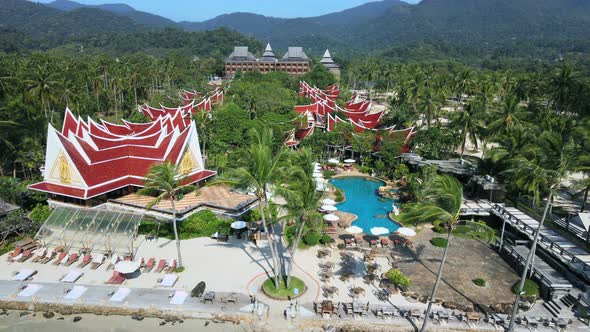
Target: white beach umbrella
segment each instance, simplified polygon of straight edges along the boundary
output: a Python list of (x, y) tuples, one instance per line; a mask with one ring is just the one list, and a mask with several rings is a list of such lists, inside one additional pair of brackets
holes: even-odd
[(327, 205), (334, 205), (337, 203), (333, 200), (328, 198), (322, 200), (322, 204)]
[(333, 214), (328, 214), (323, 217), (324, 220), (332, 222), (339, 221), (340, 219), (339, 217)]
[(357, 162), (353, 159), (347, 159), (343, 161), (346, 163), (351, 163), (349, 164), (354, 163)]
[(333, 164), (338, 164), (339, 162), (339, 160), (334, 158), (331, 159), (330, 160), (329, 158), (328, 163)]
[(337, 208), (333, 205), (322, 205), (320, 209), (324, 211), (328, 211), (332, 212), (333, 211), (337, 211)]
[(316, 188), (317, 191), (324, 192), (325, 190), (325, 186), (321, 183), (317, 183)]
[(138, 270), (140, 266), (140, 263), (136, 261), (121, 261), (115, 264), (115, 271), (125, 274), (133, 273), (134, 272)]
[(416, 233), (413, 229), (402, 227), (397, 230), (398, 233), (404, 236), (411, 237), (416, 235)]
[(345, 229), (346, 232), (352, 234), (358, 234), (363, 232), (364, 230), (361, 228), (357, 226), (352, 226)]
[(236, 229), (237, 230), (242, 229), (247, 227), (247, 225), (245, 221), (236, 221), (232, 223), (230, 225), (232, 229)]
[(388, 234), (390, 233), (389, 229), (388, 229), (384, 227), (373, 227), (375, 228), (371, 228), (370, 231), (372, 235), (376, 235), (376, 236)]

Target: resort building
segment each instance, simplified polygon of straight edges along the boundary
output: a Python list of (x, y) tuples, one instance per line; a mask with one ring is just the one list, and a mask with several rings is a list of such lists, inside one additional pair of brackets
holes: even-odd
[(234, 47), (234, 51), (225, 59), (225, 77), (234, 77), (237, 72), (250, 72), (257, 71), (262, 73), (266, 73), (274, 71), (286, 72), (292, 75), (301, 75), (311, 71), (311, 61), (301, 47), (289, 47), (288, 50), (280, 60), (275, 55), (270, 44), (267, 44), (265, 51), (259, 60), (250, 52), (246, 46), (240, 46)]
[(327, 48), (320, 62), (326, 69), (332, 73), (337, 76), (340, 76), (340, 66), (336, 64), (332, 58), (330, 53), (328, 49)]
[[(66, 109), (62, 131), (57, 130), (50, 124), (48, 130), (45, 166), (42, 170), (43, 181), (30, 185), (29, 189), (49, 193), (49, 206), (97, 207), (112, 210), (124, 210), (143, 213), (153, 198), (148, 196), (139, 196), (134, 192), (143, 187), (145, 178), (152, 166), (164, 162), (171, 162), (175, 164), (183, 185), (195, 185), (200, 186), (208, 179), (214, 176), (216, 172), (205, 169), (195, 123), (191, 120), (190, 113), (202, 111), (191, 104), (180, 108), (138, 108), (153, 121), (146, 123), (133, 123), (123, 120), (123, 125), (114, 124), (104, 121), (96, 122), (90, 118), (86, 121), (75, 117), (70, 110)], [(218, 214), (235, 217), (251, 208), (256, 197), (239, 193), (235, 193), (224, 187), (210, 187), (201, 196), (187, 194), (177, 202), (178, 218), (183, 219), (202, 209), (209, 209)], [(163, 202), (153, 207), (150, 214), (163, 219), (169, 219), (173, 210)]]

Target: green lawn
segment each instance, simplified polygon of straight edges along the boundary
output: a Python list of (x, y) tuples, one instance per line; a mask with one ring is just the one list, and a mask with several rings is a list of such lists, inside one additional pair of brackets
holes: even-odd
[[(305, 285), (303, 281), (295, 277), (291, 277), (291, 284), (289, 289), (287, 289), (285, 284), (286, 278), (282, 280), (279, 288), (277, 289), (275, 286), (274, 278), (267, 279), (262, 286), (264, 293), (273, 298), (282, 299), (286, 299), (290, 296), (292, 298), (298, 297), (298, 296), (303, 294), (305, 289)], [(295, 288), (299, 290), (299, 295), (296, 296), (294, 293)]]

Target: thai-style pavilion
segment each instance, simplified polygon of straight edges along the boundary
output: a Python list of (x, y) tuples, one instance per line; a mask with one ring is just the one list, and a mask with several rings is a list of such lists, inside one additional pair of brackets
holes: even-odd
[(62, 130), (57, 130), (49, 123), (47, 138), (46, 158), (43, 172), (43, 181), (29, 186), (30, 189), (48, 193), (50, 206), (68, 203), (85, 206), (94, 206), (104, 203), (109, 199), (123, 196), (134, 192), (143, 186), (146, 175), (154, 164), (170, 161), (175, 164), (184, 184), (197, 183), (212, 177), (215, 173), (204, 168), (195, 124), (185, 112), (180, 109), (169, 112), (148, 123), (133, 123), (123, 120), (123, 125), (109, 123), (105, 121), (97, 122), (90, 118), (86, 121), (75, 117), (70, 110), (66, 109)]
[(234, 51), (225, 60), (225, 77), (233, 77), (238, 72), (249, 72), (258, 71), (262, 73), (266, 73), (274, 71), (286, 72), (292, 75), (301, 75), (310, 71), (311, 67), (311, 61), (301, 47), (289, 47), (287, 51), (282, 58), (278, 59), (275, 55), (270, 44), (267, 44), (265, 51), (259, 59), (252, 54), (246, 46), (240, 46), (234, 47)]
[(335, 75), (340, 76), (340, 66), (336, 64), (332, 58), (330, 53), (328, 49), (327, 48), (320, 62), (326, 69)]

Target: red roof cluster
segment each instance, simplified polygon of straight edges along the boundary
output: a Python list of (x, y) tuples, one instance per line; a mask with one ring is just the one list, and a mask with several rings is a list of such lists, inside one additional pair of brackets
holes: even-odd
[[(355, 96), (350, 100), (345, 103), (345, 108), (341, 108), (336, 104), (340, 91), (337, 85), (332, 85), (326, 90), (322, 90), (314, 86), (310, 86), (307, 82), (301, 81), (299, 95), (310, 99), (313, 104), (296, 106), (295, 105), (294, 110), (301, 115), (299, 127), (289, 132), (285, 141), (285, 145), (290, 146), (297, 146), (302, 139), (313, 134), (313, 128), (321, 128), (328, 132), (332, 132), (338, 123), (348, 122), (353, 125), (355, 132), (361, 133), (367, 130), (375, 130), (381, 124), (380, 120), (384, 113), (381, 111), (371, 113), (371, 101), (362, 99)], [(414, 134), (414, 128), (410, 128), (396, 131), (395, 126), (381, 129), (381, 130), (390, 132), (392, 136), (404, 136), (406, 143)], [(382, 137), (378, 136), (375, 146), (378, 147)]]
[(146, 175), (154, 164), (169, 161), (178, 165), (184, 160), (185, 183), (193, 183), (214, 175), (216, 173), (204, 169), (195, 126), (190, 117), (193, 108), (192, 104), (181, 107), (156, 109), (148, 106), (138, 108), (152, 120), (148, 123), (132, 123), (124, 120), (122, 125), (102, 121), (98, 123), (89, 118), (87, 121), (75, 117), (67, 108), (61, 132), (49, 125), (46, 159), (44, 171), (44, 181), (29, 186), (30, 189), (82, 199), (89, 199), (128, 186), (142, 186)]

